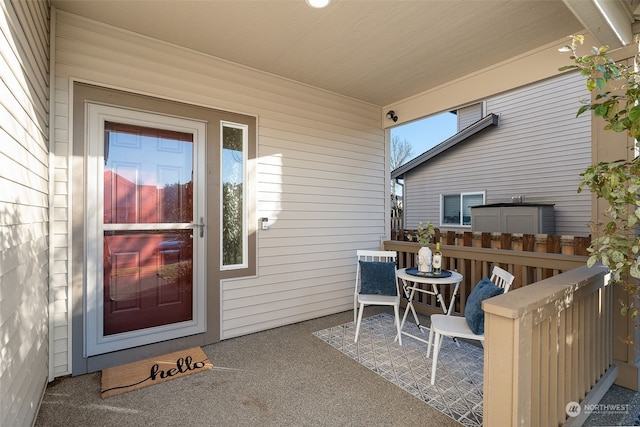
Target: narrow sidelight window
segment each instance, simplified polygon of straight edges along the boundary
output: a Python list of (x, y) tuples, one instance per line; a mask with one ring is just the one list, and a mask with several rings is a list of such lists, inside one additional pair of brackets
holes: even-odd
[(221, 194), (222, 201), (221, 206), (222, 211), (221, 232), (222, 237), (221, 244), (222, 268), (242, 268), (247, 266), (247, 209), (245, 184), (247, 180), (247, 155), (248, 127), (242, 124), (222, 122), (221, 127), (222, 152), (221, 159), (221, 179), (222, 183)]

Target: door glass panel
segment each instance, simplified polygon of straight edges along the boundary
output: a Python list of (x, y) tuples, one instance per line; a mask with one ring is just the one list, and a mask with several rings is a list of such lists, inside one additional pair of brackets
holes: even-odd
[(189, 228), (193, 218), (193, 134), (106, 121), (105, 125), (104, 156), (105, 161), (103, 184), (104, 195), (103, 246), (103, 304), (104, 316), (104, 336), (193, 320), (193, 230)]
[(190, 223), (193, 218), (193, 134), (115, 123), (105, 122), (104, 212), (104, 224), (145, 223)]

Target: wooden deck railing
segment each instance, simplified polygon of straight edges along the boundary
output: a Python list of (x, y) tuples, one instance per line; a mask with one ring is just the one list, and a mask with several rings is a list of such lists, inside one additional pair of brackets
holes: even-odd
[[(613, 285), (609, 284), (609, 271), (603, 267), (586, 268), (586, 256), (460, 246), (444, 245), (445, 268), (458, 270), (464, 276), (454, 314), (463, 313), (466, 300), (474, 285), (484, 276), (489, 276), (493, 266), (498, 265), (515, 275), (514, 285), (508, 293), (488, 300), (482, 305), (485, 312), (485, 333), (483, 403), (484, 425), (534, 426), (581, 425), (588, 415), (586, 411), (572, 413), (571, 417), (567, 415), (567, 405), (580, 404), (582, 409), (588, 404), (596, 404), (617, 378), (617, 367), (613, 363)], [(399, 268), (415, 266), (415, 260), (419, 245), (411, 242), (387, 241), (383, 243), (384, 250), (397, 250)], [(430, 297), (414, 303), (416, 307), (423, 315), (442, 311)]]
[[(460, 285), (453, 314), (463, 314), (466, 301), (475, 284), (484, 277), (490, 277), (492, 266), (497, 265), (511, 272), (515, 277), (512, 289), (516, 289), (575, 268), (585, 265), (587, 256), (556, 254), (500, 249), (493, 249), (461, 246), (441, 245), (444, 257), (444, 268), (457, 271), (463, 275), (464, 279)], [(420, 245), (414, 242), (394, 241), (384, 241), (384, 250), (395, 250), (398, 254), (398, 262), (399, 268), (416, 267), (416, 258)], [(414, 304), (417, 311), (426, 314), (430, 314), (442, 311), (437, 302), (432, 296), (423, 295)], [(449, 301), (451, 289), (444, 288), (445, 300)]]
[[(510, 249), (528, 252), (539, 252), (563, 254), (587, 255), (591, 240), (591, 236), (574, 236), (539, 234), (505, 233), (494, 232), (448, 231), (442, 231), (436, 228), (436, 234), (433, 240), (447, 245), (503, 249)], [(392, 240), (415, 242), (416, 230), (401, 230), (396, 232), (392, 229)]]

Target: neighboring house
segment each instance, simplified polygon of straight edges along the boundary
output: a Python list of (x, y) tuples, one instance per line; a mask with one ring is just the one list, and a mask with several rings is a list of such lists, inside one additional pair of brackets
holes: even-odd
[(525, 203), (554, 205), (556, 235), (585, 236), (590, 234), (591, 198), (589, 191), (577, 193), (580, 175), (591, 162), (591, 119), (588, 113), (575, 118), (582, 99), (588, 99), (583, 78), (577, 72), (549, 79), (491, 97), (485, 101), (457, 110), (460, 131), (452, 137), (393, 171), (392, 179), (404, 179), (404, 216), (406, 229), (416, 229), (419, 222), (431, 221), (435, 226), (444, 230), (471, 231), (471, 206), (499, 203), (511, 203), (514, 196), (523, 195)]
[[(356, 249), (377, 249), (390, 234), (389, 130), (383, 114), (390, 108), (336, 94), (52, 8), (44, 1), (3, 1), (0, 26), (2, 77), (0, 162), (2, 230), (0, 269), (0, 425), (30, 425), (49, 379), (95, 371), (149, 355), (217, 341), (352, 309)], [(508, 63), (525, 71), (503, 85), (502, 64), (406, 101), (407, 117), (425, 109), (413, 106), (441, 90), (456, 95), (460, 103), (470, 101), (470, 90), (484, 89), (474, 79), (484, 80), (497, 92), (557, 73), (556, 69), (530, 66), (558, 45), (553, 43)], [(474, 170), (476, 177), (508, 170), (511, 182), (523, 168), (511, 157), (483, 157), (482, 145), (472, 144), (478, 161), (445, 165), (439, 173)], [(569, 128), (583, 130), (572, 103), (553, 127), (559, 110), (526, 112), (537, 131), (554, 135)], [(523, 136), (521, 131), (505, 135), (500, 144), (520, 147), (535, 159), (545, 138)], [(502, 113), (500, 132), (515, 118), (499, 98), (487, 102), (487, 112)], [(515, 191), (535, 200), (533, 192), (517, 191), (509, 181), (501, 191), (487, 190), (489, 200), (508, 199)], [(568, 132), (562, 145), (570, 155), (576, 151), (568, 142), (582, 146), (588, 138)], [(164, 203), (171, 198), (180, 201), (179, 210)], [(461, 184), (450, 191), (478, 191)], [(137, 309), (150, 316), (126, 318)], [(554, 163), (567, 163), (564, 156)]]

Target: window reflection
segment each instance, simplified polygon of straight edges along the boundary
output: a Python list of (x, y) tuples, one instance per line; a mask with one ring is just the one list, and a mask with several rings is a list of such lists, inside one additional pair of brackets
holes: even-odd
[(185, 223), (193, 221), (193, 134), (111, 122), (105, 122), (104, 213), (104, 224), (133, 223)]

